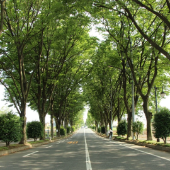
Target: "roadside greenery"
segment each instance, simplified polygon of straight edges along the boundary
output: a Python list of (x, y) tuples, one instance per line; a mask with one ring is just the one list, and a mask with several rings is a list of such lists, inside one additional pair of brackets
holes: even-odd
[(66, 134), (66, 129), (65, 128), (61, 126), (60, 129), (60, 134), (61, 136), (65, 136)]
[(69, 125), (67, 128), (67, 134), (70, 134), (71, 130), (71, 127)]
[(139, 121), (137, 121), (133, 123), (132, 126), (132, 131), (136, 136), (136, 140), (138, 140), (139, 133), (140, 135), (143, 131), (143, 123)]
[(9, 112), (5, 114), (0, 114), (0, 139), (6, 143), (6, 146), (9, 146), (11, 142), (18, 142), (22, 137), (22, 132), (21, 134), (22, 128), (21, 129), (22, 122), (21, 118), (20, 118), (16, 115), (15, 115), (11, 112)]
[(127, 134), (127, 123), (124, 119), (123, 121), (119, 122), (117, 129), (117, 133), (118, 135), (122, 135), (123, 136)]
[(27, 131), (27, 137), (29, 138), (33, 138), (35, 142), (36, 140), (37, 142), (37, 140), (39, 137), (40, 139), (43, 134), (43, 128), (41, 122), (37, 121), (31, 121), (33, 122), (28, 122), (27, 124), (27, 128), (26, 133)]
[(162, 138), (165, 144), (166, 144), (167, 137), (169, 137), (170, 135), (170, 110), (166, 108), (162, 108), (159, 112), (154, 115), (153, 128), (154, 126), (154, 136), (157, 138)]

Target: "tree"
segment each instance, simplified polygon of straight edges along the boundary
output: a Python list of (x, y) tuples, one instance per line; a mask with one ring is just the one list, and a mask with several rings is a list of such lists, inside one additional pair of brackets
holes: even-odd
[[(1, 48), (1, 55), (0, 68), (2, 72), (0, 81), (6, 89), (8, 93), (8, 100), (13, 103), (18, 113), (22, 119), (23, 123), (22, 125), (23, 133), (20, 143), (25, 144), (26, 142), (26, 105), (31, 84), (33, 76), (37, 67), (37, 59), (41, 53), (42, 50), (40, 49), (38, 54), (35, 55), (34, 48), (40, 41), (35, 41), (38, 35), (40, 38), (43, 30), (45, 26), (41, 20), (44, 13), (44, 6), (45, 2), (41, 0), (37, 4), (36, 0), (31, 1), (27, 0), (22, 2), (16, 1), (6, 1), (5, 4), (4, 32), (1, 35), (1, 46), (4, 48)], [(49, 10), (45, 10), (46, 12)]]
[(157, 138), (162, 138), (165, 144), (166, 142), (166, 140), (169, 135), (170, 137), (170, 110), (166, 108), (162, 108), (161, 110), (160, 108), (160, 111), (154, 115), (153, 125), (154, 129), (154, 136)]
[(43, 135), (43, 127), (41, 122), (37, 121), (31, 121), (33, 122), (28, 122), (27, 125), (27, 130), (26, 128), (27, 133), (27, 137), (30, 138), (34, 138), (34, 142), (35, 141)]
[[(159, 1), (157, 2), (155, 1), (154, 3), (149, 1), (147, 3), (141, 2), (138, 0), (133, 0), (134, 3), (130, 3), (132, 4), (130, 5), (137, 4), (136, 9), (140, 9), (138, 10), (138, 14), (135, 9), (135, 13), (136, 13), (135, 15), (133, 10), (132, 12), (132, 8), (129, 9), (128, 7), (123, 4), (121, 4), (124, 9), (127, 13), (129, 15), (126, 15), (127, 17), (131, 19), (136, 28), (147, 41), (155, 48), (161, 53), (164, 54), (170, 61), (170, 56), (167, 48), (169, 44), (168, 41), (168, 37), (164, 35), (168, 35), (169, 33), (170, 23), (168, 19), (168, 15), (169, 15), (168, 11), (170, 10), (170, 3), (168, 0), (164, 0), (160, 2)], [(145, 31), (148, 25), (146, 23), (144, 29), (142, 29), (143, 28), (143, 24), (142, 26), (137, 23), (139, 23), (136, 18), (137, 14), (139, 15), (141, 16), (141, 11), (145, 17), (145, 18), (150, 15), (150, 17), (147, 17), (148, 21), (149, 20), (152, 18), (153, 18), (153, 23), (154, 23), (151, 28), (155, 28), (155, 23), (159, 23), (157, 24), (162, 26), (161, 30), (159, 27), (159, 30), (162, 34), (162, 42), (167, 41), (166, 46), (158, 44), (159, 41), (154, 41), (154, 37), (147, 34), (150, 32), (145, 32), (144, 30), (145, 28)], [(118, 3), (120, 4), (120, 0)], [(144, 21), (144, 22), (148, 23), (145, 21)], [(152, 14), (152, 16), (151, 15), (150, 14)], [(134, 9), (134, 6), (133, 7)], [(141, 7), (143, 8), (140, 8)]]
[(15, 115), (11, 112), (6, 113), (8, 114), (0, 114), (0, 139), (4, 141), (5, 143), (6, 141), (6, 146), (9, 146), (11, 142), (17, 142), (21, 139), (22, 135), (22, 129), (21, 127), (22, 123), (21, 118), (20, 118), (16, 115)]
[(94, 121), (95, 121), (90, 112), (88, 112), (87, 115), (86, 124), (88, 127), (92, 127), (94, 125)]
[[(94, 3), (94, 6), (98, 8), (104, 8), (104, 9), (107, 13), (108, 11), (117, 12), (117, 16), (123, 15), (129, 19), (130, 19), (139, 33), (147, 40), (150, 45), (159, 51), (159, 53), (163, 54), (164, 55), (170, 60), (170, 56), (168, 50), (169, 42), (169, 37), (167, 36), (169, 33), (170, 21), (169, 23), (168, 17), (169, 13), (168, 12), (170, 8), (170, 3), (168, 0), (158, 1), (154, 1), (156, 2), (150, 1), (150, 0), (146, 2), (144, 1), (142, 2), (138, 0), (129, 0), (128, 2), (124, 2), (121, 0), (115, 0), (110, 3), (104, 2), (105, 3), (99, 1), (99, 2)], [(159, 41), (155, 41), (155, 37), (154, 34), (155, 30), (159, 30), (159, 35), (163, 35), (162, 36)], [(163, 43), (164, 45), (161, 44)]]

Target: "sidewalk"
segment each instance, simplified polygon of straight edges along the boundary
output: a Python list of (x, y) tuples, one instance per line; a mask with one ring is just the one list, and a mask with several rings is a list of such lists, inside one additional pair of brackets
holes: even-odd
[[(138, 140), (147, 140), (147, 135), (145, 131), (144, 133), (139, 135), (138, 138)], [(152, 139), (153, 141), (157, 141), (157, 137), (156, 139), (152, 133)], [(170, 137), (168, 137), (166, 142), (169, 143), (170, 143)], [(160, 138), (159, 138), (161, 143), (162, 141), (164, 144), (164, 141)], [(116, 131), (113, 131), (113, 134), (116, 134)]]
[[(6, 143), (0, 140), (0, 147), (6, 146)], [(26, 142), (33, 141), (35, 140), (32, 138), (26, 140), (28, 141)], [(18, 144), (18, 142), (12, 142), (9, 144)]]
[[(147, 140), (147, 135), (145, 134), (141, 135), (140, 134), (138, 138), (140, 139), (138, 140)], [(157, 141), (157, 137), (156, 139), (153, 135), (152, 138), (152, 140), (155, 141)], [(166, 142), (169, 143), (170, 143), (170, 137), (168, 137)], [(160, 141), (161, 142), (165, 142), (160, 138), (159, 137)]]

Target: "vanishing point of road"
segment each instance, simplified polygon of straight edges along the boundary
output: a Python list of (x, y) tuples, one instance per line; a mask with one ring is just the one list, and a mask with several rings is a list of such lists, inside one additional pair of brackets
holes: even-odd
[(23, 151), (12, 154), (6, 156), (0, 157), (0, 170), (161, 170), (170, 170), (170, 153), (169, 153), (131, 144), (124, 143), (111, 140), (97, 136), (92, 130), (88, 129), (81, 129), (70, 138), (69, 138), (54, 142), (49, 144)]

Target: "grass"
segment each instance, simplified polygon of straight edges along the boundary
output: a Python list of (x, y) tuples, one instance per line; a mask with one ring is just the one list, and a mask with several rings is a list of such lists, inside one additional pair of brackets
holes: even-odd
[(2, 151), (16, 148), (20, 147), (25, 146), (28, 144), (34, 144), (41, 143), (46, 141), (50, 141), (48, 140), (41, 140), (37, 141), (32, 141), (27, 143), (26, 145), (22, 144), (10, 144), (10, 146), (6, 147), (7, 146), (2, 146), (0, 147), (0, 151)]
[[(150, 141), (144, 140), (136, 140), (136, 142), (141, 143), (150, 144), (160, 146), (166, 147), (170, 147), (170, 146), (169, 142), (168, 144), (164, 144), (164, 142), (159, 142), (151, 140)], [(126, 137), (117, 136), (113, 136), (117, 139), (126, 139)], [(132, 138), (129, 138), (129, 141), (132, 141)]]
[(27, 142), (31, 144), (36, 144), (44, 142), (49, 141), (49, 139), (46, 139), (44, 140), (33, 141)]
[(11, 145), (7, 147), (5, 146), (0, 147), (0, 151), (2, 151), (16, 148), (21, 147), (26, 145), (23, 144), (11, 144)]
[(0, 147), (0, 151), (8, 150), (10, 148), (8, 147), (3, 146), (5, 147)]
[(126, 137), (116, 136), (114, 137), (117, 139), (126, 139)]
[[(2, 146), (0, 147), (0, 151), (2, 151), (16, 148), (28, 145), (32, 144), (36, 144), (46, 142), (50, 140), (48, 139), (44, 139), (46, 140), (31, 141), (29, 143), (28, 141), (26, 145), (22, 144), (10, 144), (10, 146), (6, 147), (7, 146)], [(61, 139), (67, 136), (60, 136), (62, 137), (53, 138), (56, 139)], [(69, 136), (72, 134), (67, 135)]]

